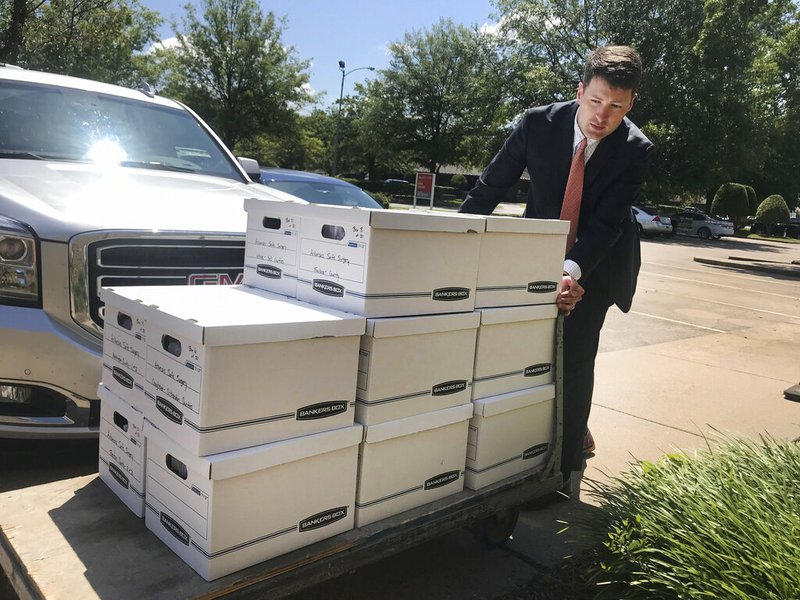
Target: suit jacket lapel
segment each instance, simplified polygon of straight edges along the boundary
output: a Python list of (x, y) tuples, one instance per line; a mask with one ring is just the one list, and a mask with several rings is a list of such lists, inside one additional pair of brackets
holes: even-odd
[(556, 175), (561, 183), (560, 190), (560, 194), (557, 200), (560, 208), (566, 186), (573, 155), (574, 128), (575, 116), (579, 105), (575, 101), (572, 110), (568, 112), (569, 118), (563, 119), (559, 126), (559, 131), (555, 137), (556, 141), (556, 146), (553, 151), (557, 161), (557, 167)]
[(584, 175), (584, 189), (588, 189), (597, 177), (609, 163), (615, 155), (619, 144), (620, 135), (627, 135), (623, 130), (622, 123), (611, 135), (601, 140), (586, 165), (586, 169)]

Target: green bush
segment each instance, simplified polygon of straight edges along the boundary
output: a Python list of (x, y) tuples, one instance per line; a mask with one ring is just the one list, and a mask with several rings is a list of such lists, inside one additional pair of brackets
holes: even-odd
[(592, 493), (599, 501), (599, 508), (580, 524), (596, 539), (600, 541), (598, 559), (590, 569), (592, 579), (598, 586), (598, 598), (664, 599), (669, 598), (781, 599), (800, 598), (800, 545), (797, 541), (800, 530), (800, 444), (763, 437), (759, 441), (729, 439), (694, 456), (681, 453), (671, 454), (654, 463), (644, 462), (606, 484), (594, 483)]
[(711, 204), (711, 214), (718, 215), (725, 215), (732, 220), (737, 227), (742, 225), (749, 214), (749, 205), (747, 191), (745, 185), (734, 183), (725, 183), (720, 186), (715, 195)]
[(773, 194), (765, 198), (758, 207), (756, 214), (756, 222), (768, 225), (774, 225), (780, 223), (787, 223), (790, 217), (787, 204), (781, 195), (777, 194)]
[(466, 178), (463, 174), (457, 173), (452, 176), (450, 182), (450, 186), (451, 186), (457, 189), (462, 190), (466, 189), (468, 184)]
[(369, 195), (383, 206), (383, 208), (389, 208), (391, 201), (391, 195), (381, 192), (367, 192)]

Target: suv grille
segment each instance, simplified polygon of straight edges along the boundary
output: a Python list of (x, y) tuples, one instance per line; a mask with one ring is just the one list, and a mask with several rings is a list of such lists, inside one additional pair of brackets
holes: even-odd
[(244, 236), (205, 236), (198, 238), (197, 234), (166, 234), (162, 237), (156, 235), (135, 237), (129, 232), (109, 233), (91, 234), (77, 238), (71, 244), (72, 292), (72, 309), (74, 317), (82, 327), (97, 334), (101, 333), (103, 322), (102, 303), (99, 297), (100, 288), (140, 285), (232, 284), (241, 282), (244, 260)]

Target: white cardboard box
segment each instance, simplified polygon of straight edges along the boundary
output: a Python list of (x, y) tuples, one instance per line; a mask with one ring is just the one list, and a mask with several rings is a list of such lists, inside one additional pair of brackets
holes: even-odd
[(356, 421), (366, 425), (371, 425), (470, 402), (475, 346), (479, 316), (476, 312), (452, 314), (367, 319), (367, 331), (361, 339), (356, 406)]
[(165, 286), (103, 289), (103, 298), (145, 318), (148, 338), (145, 391), (148, 398), (143, 411), (147, 419), (186, 448), (201, 456), (347, 426), (353, 424), (359, 340), (365, 329), (365, 318), (314, 306), (245, 286)]
[(555, 327), (558, 310), (554, 304), (543, 305), (479, 309), (481, 323), (478, 330), (473, 381), (473, 400), (484, 398), (552, 382), (555, 344)]
[(330, 206), (306, 205), (302, 208), (301, 247), (298, 277), (297, 297), (309, 302), (371, 317), (401, 316), (472, 311), (474, 307), (480, 235), (485, 227), (484, 218), (418, 211), (400, 211)]
[(471, 404), (467, 404), (366, 427), (360, 451), (355, 523), (359, 527), (462, 491), (469, 418), (474, 410)]
[(470, 422), (465, 477), (465, 487), (476, 490), (521, 472), (534, 469), (544, 464), (554, 448), (555, 420), (555, 384), (548, 384), (474, 401), (474, 414)]
[(163, 432), (151, 429), (149, 422), (145, 428), (148, 440), (147, 471), (146, 526), (206, 580), (211, 580), (273, 557), (346, 531), (353, 528), (358, 446), (363, 433), (360, 425), (204, 457), (197, 457), (171, 441)]
[(145, 325), (142, 316), (130, 314), (114, 305), (112, 301), (106, 303), (104, 309), (103, 348), (103, 370), (102, 379), (107, 388), (138, 409), (143, 410), (145, 400), (144, 391), (146, 356)]
[(138, 517), (144, 517), (145, 489), (145, 436), (143, 432), (144, 418), (142, 413), (101, 384), (98, 389), (101, 409), (99, 435), (99, 477)]
[(296, 298), (299, 241), (300, 237), (300, 217), (297, 210), (299, 203), (279, 202), (272, 202), (254, 198), (249, 198), (244, 200), (244, 208), (247, 213), (247, 226), (245, 246), (245, 258), (242, 283), (261, 289)]
[(569, 228), (569, 221), (496, 216), (487, 216), (486, 221), (486, 232), (480, 236), (481, 242), (475, 308), (555, 303), (562, 277), (566, 238)]

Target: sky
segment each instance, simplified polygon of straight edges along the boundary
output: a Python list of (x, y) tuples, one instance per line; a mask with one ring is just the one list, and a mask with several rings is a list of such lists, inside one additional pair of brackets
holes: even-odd
[[(286, 18), (282, 37), (284, 44), (294, 47), (296, 58), (309, 61), (310, 86), (314, 92), (325, 92), (322, 102), (325, 107), (338, 100), (343, 75), (338, 66), (339, 59), (345, 61), (345, 73), (360, 67), (388, 68), (389, 64), (388, 43), (402, 40), (406, 32), (428, 29), (442, 18), (450, 18), (457, 24), (483, 26), (492, 24), (497, 20), (491, 17), (494, 10), (490, 0), (310, 0), (258, 0), (262, 11)], [(190, 0), (140, 0), (144, 6), (159, 13), (166, 21), (179, 20), (185, 14), (184, 7)], [(344, 96), (352, 93), (354, 84), (373, 78), (375, 74), (365, 69), (347, 74), (344, 81)], [(173, 36), (171, 26), (166, 22), (160, 32), (162, 40)], [(193, 1), (199, 11), (201, 5), (199, 1)]]

